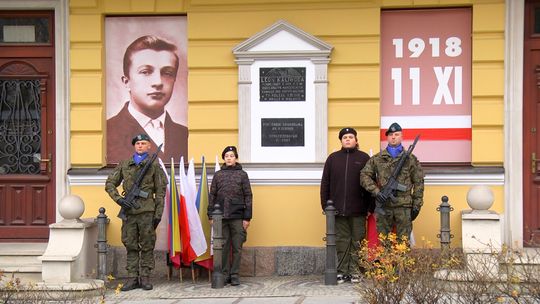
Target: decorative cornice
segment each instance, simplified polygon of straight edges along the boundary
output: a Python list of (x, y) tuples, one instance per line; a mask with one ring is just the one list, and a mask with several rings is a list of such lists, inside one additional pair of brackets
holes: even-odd
[[(323, 167), (321, 163), (313, 164), (243, 164), (244, 170), (248, 173), (250, 180), (253, 185), (279, 185), (283, 186), (306, 185), (320, 185)], [(425, 168), (425, 185), (432, 185), (455, 186), (478, 185), (504, 185), (504, 172), (503, 168), (496, 167), (482, 168), (453, 168), (449, 169), (441, 168), (428, 168)], [(103, 186), (108, 174), (113, 169), (73, 169), (68, 174), (68, 180), (71, 186)], [(210, 165), (207, 172), (208, 179), (211, 180), (214, 173)], [(200, 179), (201, 168), (197, 166), (196, 170), (197, 174), (196, 179)]]
[[(288, 57), (328, 57), (333, 47), (325, 42), (306, 32), (292, 25), (284, 20), (280, 20), (272, 25), (236, 46), (233, 50), (234, 55), (238, 58), (242, 58), (246, 57), (253, 58), (273, 58), (277, 57), (281, 58)], [(281, 31), (285, 31), (315, 48), (317, 50), (291, 50), (269, 51), (252, 51), (251, 49), (267, 40)]]

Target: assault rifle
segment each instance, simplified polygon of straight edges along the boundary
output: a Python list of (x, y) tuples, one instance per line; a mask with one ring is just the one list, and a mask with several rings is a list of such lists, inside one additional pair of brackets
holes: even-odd
[[(156, 152), (152, 155), (150, 159), (145, 165), (138, 173), (133, 184), (127, 193), (124, 191), (123, 195), (125, 195), (124, 200), (129, 203), (133, 201), (133, 208), (138, 209), (141, 207), (139, 201), (138, 203), (137, 198), (148, 198), (149, 193), (141, 190), (140, 185), (144, 177), (152, 164), (156, 158), (163, 145), (162, 143), (158, 148)], [(122, 207), (118, 213), (117, 217), (123, 220), (127, 220), (126, 212), (126, 208)]]
[[(401, 171), (406, 161), (412, 153), (418, 140), (419, 140), (420, 135), (417, 135), (414, 141), (407, 151), (401, 156), (398, 162), (393, 171), (391, 176), (385, 185), (381, 190), (376, 200), (375, 213), (382, 215), (386, 214), (383, 208), (384, 203), (389, 199), (393, 202), (396, 202), (397, 198), (395, 196), (396, 191), (400, 191), (404, 192), (408, 189), (405, 185), (398, 183), (397, 178)], [(380, 197), (384, 199), (380, 199)]]

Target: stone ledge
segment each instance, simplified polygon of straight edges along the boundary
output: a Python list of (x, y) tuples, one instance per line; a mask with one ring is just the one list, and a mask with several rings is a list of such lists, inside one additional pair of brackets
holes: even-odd
[[(309, 275), (313, 274), (320, 275), (324, 273), (325, 261), (325, 247), (243, 247), (240, 275), (246, 277), (258, 276), (257, 277), (278, 275), (278, 276), (301, 275)], [(125, 269), (126, 257), (126, 252), (124, 247), (110, 247), (107, 260), (107, 269), (114, 277), (121, 278), (128, 276)], [(167, 253), (164, 251), (155, 251), (155, 268), (153, 273), (153, 277), (162, 278), (167, 276), (169, 270), (166, 264), (166, 257)], [(206, 277), (206, 271), (199, 271), (201, 277)], [(186, 279), (191, 276), (189, 269), (184, 276)], [(176, 269), (173, 273), (177, 273)]]

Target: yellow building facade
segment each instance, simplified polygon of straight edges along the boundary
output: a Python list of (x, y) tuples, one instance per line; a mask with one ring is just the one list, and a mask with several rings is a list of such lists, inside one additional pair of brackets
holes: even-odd
[[(211, 160), (227, 145), (238, 145), (239, 122), (238, 117), (238, 69), (232, 50), (237, 45), (279, 20), (285, 20), (333, 46), (328, 67), (328, 154), (340, 148), (337, 133), (344, 125), (357, 128), (360, 149), (364, 151), (375, 150), (379, 147), (380, 69), (380, 10), (391, 9), (472, 7), (472, 166), (467, 170), (455, 172), (452, 168), (426, 167), (426, 188), (422, 212), (414, 227), (414, 236), (438, 244), (439, 214), (436, 209), (441, 202), (441, 196), (447, 195), (454, 210), (451, 214), (452, 246), (460, 246), (461, 210), (468, 209), (466, 195), (472, 184), (487, 183), (494, 192), (495, 200), (492, 210), (503, 213), (505, 204), (505, 190), (502, 170), (505, 159), (504, 101), (505, 75), (505, 24), (506, 5), (503, 0), (435, 1), (396, 0), (392, 1), (266, 1), (262, 0), (228, 1), (196, 0), (188, 1), (158, 0), (148, 1), (126, 0), (71, 0), (69, 4), (69, 64), (70, 168), (100, 169), (106, 165), (105, 156), (106, 148), (104, 46), (104, 20), (106, 16), (173, 15), (186, 15), (188, 27), (188, 101), (189, 155), (200, 165), (201, 155)], [(253, 219), (246, 247), (324, 247), (325, 219), (321, 212), (318, 181), (297, 182), (288, 180), (270, 182), (264, 177), (252, 181), (254, 196)], [(120, 220), (115, 217), (117, 206), (104, 191), (105, 176), (98, 171), (90, 178), (71, 176), (69, 191), (84, 199), (86, 206), (85, 217), (95, 217), (100, 206), (106, 208), (111, 219), (108, 229), (108, 239), (112, 246), (120, 246)], [(267, 169), (273, 164), (260, 164)], [(316, 165), (322, 170), (322, 162)]]

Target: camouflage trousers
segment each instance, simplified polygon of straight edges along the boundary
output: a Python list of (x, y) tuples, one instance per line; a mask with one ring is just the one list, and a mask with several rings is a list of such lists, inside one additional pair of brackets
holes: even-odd
[(377, 231), (380, 235), (380, 233), (387, 234), (392, 232), (395, 225), (397, 238), (400, 239), (405, 236), (409, 240), (412, 229), (411, 212), (411, 208), (407, 207), (397, 207), (395, 208), (383, 208), (386, 214), (384, 215), (377, 214), (376, 218), (377, 224)]
[(144, 212), (144, 213), (133, 215), (128, 215), (126, 220), (122, 222), (122, 241), (127, 251), (126, 269), (129, 277), (150, 276), (155, 265), (154, 256), (154, 248), (156, 240), (156, 234), (153, 225), (154, 212)]
[(243, 244), (246, 240), (247, 234), (243, 227), (243, 219), (222, 219), (222, 229), (224, 240), (222, 263), (223, 266), (222, 271), (225, 278), (229, 277), (237, 277), (239, 276), (242, 248)]
[(365, 238), (366, 230), (366, 216), (360, 216), (356, 217), (348, 216), (336, 216), (335, 220), (336, 240), (336, 248), (338, 261), (337, 268), (337, 274), (343, 274), (350, 275), (358, 273), (359, 268), (358, 261), (358, 252), (361, 241)]

